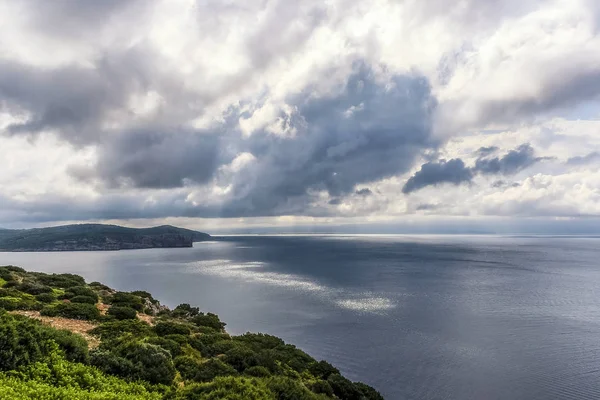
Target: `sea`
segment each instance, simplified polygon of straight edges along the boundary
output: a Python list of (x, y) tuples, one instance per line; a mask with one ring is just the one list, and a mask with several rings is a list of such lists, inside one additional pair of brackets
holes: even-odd
[(170, 307), (186, 302), (220, 315), (230, 333), (263, 332), (281, 337), (319, 359), (328, 360), (352, 380), (364, 381), (379, 390), (386, 399), (517, 399), (600, 399), (600, 238), (562, 237), (379, 235), (279, 235), (275, 236), (224, 236), (183, 249), (158, 249), (103, 252), (0, 253), (0, 264), (11, 264), (37, 271), (78, 273), (90, 281), (99, 281), (120, 290), (146, 290)]

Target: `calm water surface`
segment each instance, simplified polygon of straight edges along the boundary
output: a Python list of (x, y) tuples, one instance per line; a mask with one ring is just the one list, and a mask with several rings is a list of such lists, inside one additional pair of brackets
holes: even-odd
[(212, 242), (198, 243), (192, 249), (160, 249), (111, 252), (55, 253), (0, 253), (0, 264), (15, 264), (31, 270), (78, 273), (90, 281), (100, 281), (121, 290), (145, 289), (171, 307), (183, 302), (199, 305), (203, 310), (216, 312), (227, 322), (229, 332), (260, 331), (280, 336), (316, 357), (329, 360), (352, 379), (365, 381), (380, 390), (387, 399), (600, 399), (600, 238), (524, 238), (459, 236), (240, 236), (219, 238)]

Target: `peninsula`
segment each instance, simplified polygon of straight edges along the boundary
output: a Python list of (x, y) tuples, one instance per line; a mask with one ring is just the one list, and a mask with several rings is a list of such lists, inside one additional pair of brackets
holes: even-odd
[(96, 224), (79, 224), (31, 229), (0, 229), (0, 251), (93, 251), (135, 249), (192, 247), (193, 242), (205, 241), (211, 238), (209, 234), (187, 229), (166, 225), (148, 228), (131, 228), (114, 225)]

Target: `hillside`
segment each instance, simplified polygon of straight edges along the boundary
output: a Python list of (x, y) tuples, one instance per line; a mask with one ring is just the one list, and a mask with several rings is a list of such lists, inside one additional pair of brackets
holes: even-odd
[(238, 336), (229, 335), (224, 329), (225, 325), (216, 314), (202, 312), (188, 304), (181, 304), (172, 310), (164, 307), (146, 291), (119, 292), (98, 282), (86, 283), (82, 277), (71, 274), (51, 274), (28, 272), (16, 266), (0, 267), (0, 392), (4, 400), (43, 399), (85, 400), (89, 399), (260, 400), (382, 400), (382, 396), (368, 385), (348, 380), (333, 366), (325, 361), (318, 361), (301, 350), (277, 337), (258, 333), (248, 333)]
[(129, 228), (115, 225), (93, 224), (78, 224), (52, 227), (20, 230), (12, 230), (0, 229), (0, 251), (77, 251), (139, 249), (170, 247), (192, 247), (191, 243), (211, 239), (209, 234), (167, 225), (149, 228)]

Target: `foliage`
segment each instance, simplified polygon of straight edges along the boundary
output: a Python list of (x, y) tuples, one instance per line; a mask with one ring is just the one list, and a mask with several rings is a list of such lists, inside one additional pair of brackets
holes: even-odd
[(100, 318), (100, 313), (95, 305), (83, 303), (60, 303), (58, 304), (44, 307), (41, 311), (41, 315), (53, 317), (59, 316), (60, 317), (84, 320), (96, 320)]
[(161, 347), (153, 344), (136, 341), (129, 341), (119, 345), (113, 352), (108, 352), (102, 349), (92, 354), (92, 364), (96, 366), (105, 372), (117, 375), (133, 380), (143, 380), (153, 384), (171, 384), (175, 376), (175, 370), (171, 356), (169, 352)]
[(51, 303), (55, 301), (56, 300), (56, 296), (52, 293), (42, 293), (34, 297), (38, 302), (45, 303)]
[[(88, 352), (88, 344), (84, 338), (70, 332), (55, 329), (23, 316), (9, 314), (0, 308), (0, 393), (2, 398), (18, 398), (20, 392), (42, 399), (160, 398), (171, 399), (275, 399), (314, 400), (327, 399), (350, 400), (382, 400), (381, 396), (375, 389), (361, 383), (354, 383), (340, 375), (339, 370), (325, 361), (317, 361), (301, 350), (277, 337), (259, 333), (231, 336), (224, 331), (225, 324), (213, 313), (203, 313), (185, 302), (169, 312), (146, 291), (117, 292), (97, 282), (88, 285), (78, 275), (32, 273), (13, 267), (0, 267), (0, 279), (7, 282), (0, 290), (0, 307), (9, 310), (42, 310), (42, 315), (91, 320), (98, 325), (88, 333), (100, 339), (100, 346)], [(151, 325), (137, 318), (139, 311), (146, 308), (158, 313)], [(112, 304), (105, 316), (101, 316), (96, 301)]]
[(187, 335), (191, 334), (191, 330), (188, 326), (176, 322), (168, 321), (159, 322), (155, 325), (154, 329), (156, 333), (160, 336), (164, 336), (172, 334)]
[(131, 320), (137, 318), (137, 314), (136, 310), (130, 307), (118, 306), (113, 306), (108, 309), (107, 314), (113, 317), (118, 320)]
[(163, 397), (159, 391), (149, 391), (144, 385), (126, 382), (115, 377), (107, 376), (95, 368), (78, 363), (69, 362), (58, 353), (52, 351), (48, 356), (48, 361), (32, 363), (15, 373), (0, 375), (0, 391), (3, 399), (21, 399), (25, 398), (78, 399), (159, 399)]
[(219, 377), (208, 383), (190, 385), (186, 387), (177, 394), (176, 400), (275, 400), (277, 399), (272, 392), (268, 389), (263, 381), (251, 378), (237, 377)]
[(94, 301), (94, 303), (98, 302), (99, 298), (98, 294), (92, 289), (88, 287), (82, 286), (75, 286), (67, 289), (62, 297), (65, 299), (72, 299), (78, 296), (84, 296), (92, 298)]
[(85, 285), (85, 280), (80, 276), (72, 274), (65, 273), (63, 274), (39, 274), (38, 279), (40, 283), (51, 287), (64, 289), (79, 286)]
[(105, 299), (108, 303), (114, 306), (129, 307), (141, 312), (143, 309), (143, 302), (141, 297), (131, 293), (123, 292), (116, 292), (111, 296), (107, 299)]
[(83, 295), (78, 295), (73, 297), (69, 300), (73, 303), (77, 303), (92, 304), (92, 305), (96, 304), (96, 300), (92, 297)]
[(96, 327), (90, 333), (101, 338), (103, 342), (106, 341), (111, 341), (125, 335), (132, 337), (141, 338), (151, 336), (153, 332), (152, 328), (146, 323), (136, 319), (133, 320), (107, 321)]
[(82, 337), (67, 331), (58, 330), (42, 325), (39, 321), (20, 316), (3, 313), (0, 317), (0, 370), (6, 371), (15, 369), (20, 366), (41, 360), (47, 356), (55, 349), (60, 349), (68, 360), (82, 362), (87, 361), (88, 356), (87, 343)]
[(212, 328), (218, 331), (222, 331), (226, 325), (226, 324), (220, 321), (218, 315), (211, 313), (203, 314), (205, 313), (200, 313), (193, 317), (190, 321), (198, 326), (204, 326)]
[(198, 370), (193, 379), (194, 380), (200, 382), (206, 382), (211, 380), (218, 376), (236, 375), (236, 371), (233, 367), (216, 358), (212, 358), (198, 366)]

